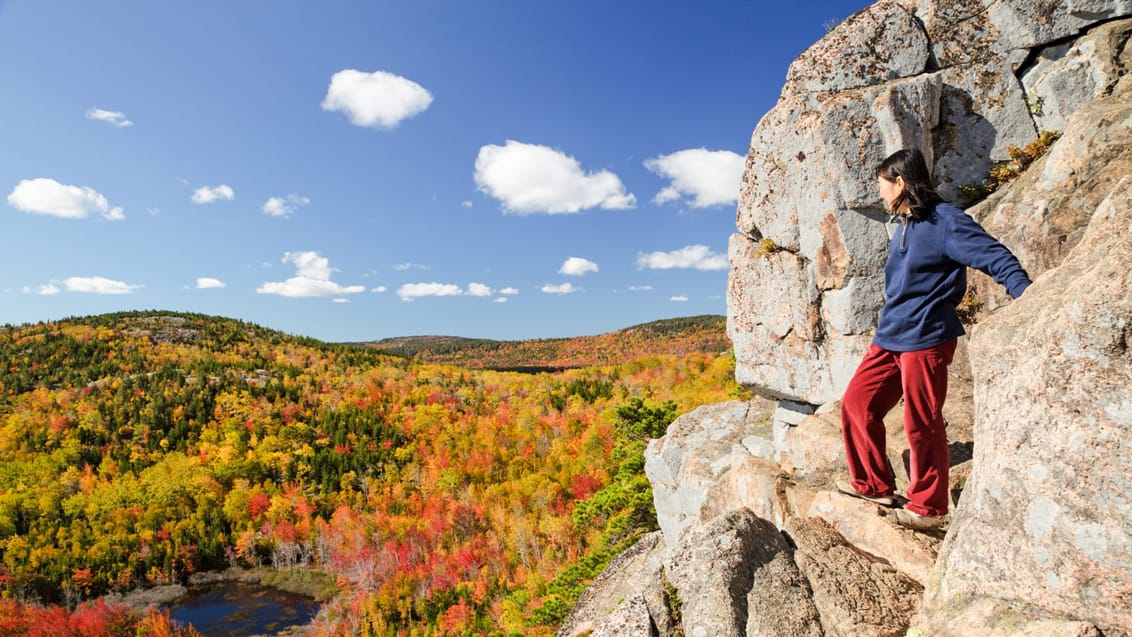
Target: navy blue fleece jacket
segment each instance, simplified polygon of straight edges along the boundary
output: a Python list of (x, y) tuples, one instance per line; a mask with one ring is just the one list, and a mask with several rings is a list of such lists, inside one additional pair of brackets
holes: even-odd
[(873, 342), (885, 350), (903, 352), (927, 349), (965, 334), (955, 310), (967, 290), (966, 266), (970, 266), (986, 273), (1003, 286), (1011, 297), (1016, 298), (1031, 284), (1030, 279), (1014, 255), (960, 208), (942, 202), (922, 219), (908, 219), (900, 222), (891, 240), (889, 256), (885, 268), (885, 303), (881, 311)]

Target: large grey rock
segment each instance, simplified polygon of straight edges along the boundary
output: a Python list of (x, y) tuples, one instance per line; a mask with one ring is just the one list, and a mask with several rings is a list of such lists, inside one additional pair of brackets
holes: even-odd
[(917, 20), (910, 12), (894, 2), (882, 1), (858, 12), (839, 24), (824, 38), (808, 49), (793, 62), (788, 70), (784, 94), (811, 92), (836, 91), (876, 84), (922, 73), (925, 69), (929, 56), (927, 35)]
[(1132, 14), (1132, 4), (1127, 0), (899, 0), (900, 4), (913, 12), (922, 22), (930, 40), (935, 63), (941, 68), (982, 62), (992, 56), (1039, 47), (1076, 34), (1096, 22)]
[(1056, 44), (1042, 49), (1031, 66), (1022, 72), (1021, 79), (1038, 130), (1064, 131), (1068, 120), (1077, 109), (1093, 99), (1111, 91), (1126, 68), (1132, 67), (1132, 48), (1125, 46), (1132, 28), (1132, 20), (1123, 20), (1099, 26), (1085, 36), (1070, 42)]
[(918, 604), (922, 590), (920, 585), (891, 566), (870, 558), (854, 548), (827, 522), (820, 518), (794, 519), (787, 523), (786, 529), (796, 546), (795, 561), (813, 589), (813, 601), (818, 610), (825, 634), (834, 637), (902, 637)]
[[(799, 251), (804, 258), (814, 260), (823, 243), (818, 240), (822, 221), (831, 214), (843, 219), (848, 211), (859, 210), (881, 217), (881, 202), (875, 188), (875, 167), (891, 152), (911, 145), (931, 151), (927, 141), (938, 120), (941, 76), (931, 74), (829, 95), (817, 100), (804, 96), (786, 96), (761, 119), (752, 136), (744, 177), (740, 189), (737, 218), (738, 231), (754, 239), (768, 238), (778, 247)], [(868, 250), (868, 245), (857, 248), (855, 233), (842, 233), (846, 251), (853, 257)], [(815, 234), (803, 242), (800, 225)]]
[(1132, 178), (1130, 174), (1117, 183), (1094, 215), (1082, 239), (1060, 266), (1039, 278), (1020, 299), (978, 326), (971, 339), (970, 354), (976, 377), (976, 419), (974, 468), (937, 565), (938, 582), (929, 587), (928, 614), (935, 626), (947, 623), (949, 604), (976, 594), (1028, 604), (1069, 618), (1087, 621), (1106, 631), (1132, 626), (1132, 450), (1132, 279)]
[[(667, 546), (675, 546), (686, 529), (749, 502), (753, 496), (743, 488), (750, 483), (729, 473), (734, 470), (760, 463), (742, 443), (751, 432), (768, 424), (774, 403), (755, 398), (751, 403), (735, 401), (704, 406), (678, 418), (670, 425), (664, 437), (650, 442), (645, 452), (645, 472), (651, 483), (658, 522)], [(762, 469), (751, 469), (745, 472), (758, 482), (760, 476), (775, 475), (773, 466)], [(766, 487), (754, 490), (765, 494)], [(769, 490), (773, 493), (773, 476)]]
[[(1029, 56), (1029, 47), (1043, 45), (1126, 10), (1124, 3), (1067, 3), (1032, 0), (936, 2), (904, 2), (924, 20), (936, 55), (949, 43), (971, 54), (949, 60), (939, 71), (889, 81), (900, 74), (885, 66), (900, 58), (887, 50), (889, 40), (875, 33), (874, 19), (884, 15), (896, 41), (919, 29), (905, 26), (906, 10), (886, 1), (854, 16), (800, 57), (779, 103), (759, 123), (752, 138), (737, 209), (737, 229), (729, 244), (728, 329), (737, 356), (736, 380), (764, 396), (821, 404), (839, 397), (866, 346), (882, 299), (883, 265), (888, 239), (877, 220), (884, 218), (872, 170), (887, 154), (899, 148), (920, 147), (932, 163), (941, 195), (958, 200), (962, 187), (981, 185), (993, 163), (1008, 159), (1010, 146), (1025, 147), (1039, 135), (1023, 87), (1014, 72)], [(885, 62), (851, 80), (839, 74), (847, 67), (830, 63), (838, 51), (847, 52), (872, 41), (885, 42), (873, 56)], [(1116, 28), (1098, 31), (1094, 39), (1108, 43), (1110, 57), (1117, 54), (1122, 37)], [(1068, 86), (1057, 100), (1069, 109), (1079, 99)], [(1041, 71), (1042, 84), (1055, 85), (1053, 73)], [(993, 37), (975, 37), (987, 30)]]
[[(558, 637), (578, 637), (589, 634), (624, 635), (637, 635), (648, 636), (647, 628), (655, 623), (653, 615), (662, 621), (665, 617), (661, 579), (661, 565), (666, 548), (658, 531), (643, 537), (633, 546), (614, 558), (601, 573), (592, 581), (556, 633)], [(640, 632), (642, 626), (647, 632)]]
[[(692, 530), (673, 550), (666, 562), (666, 572), (682, 601), (681, 612), (684, 634), (690, 637), (745, 637), (749, 634), (763, 635), (819, 635), (816, 613), (808, 598), (808, 590), (789, 558), (790, 547), (776, 527), (747, 509), (738, 509)], [(793, 608), (780, 608), (772, 615), (755, 618), (753, 624), (757, 632), (749, 633), (751, 602), (758, 611), (788, 602)], [(786, 589), (773, 589), (785, 583)]]

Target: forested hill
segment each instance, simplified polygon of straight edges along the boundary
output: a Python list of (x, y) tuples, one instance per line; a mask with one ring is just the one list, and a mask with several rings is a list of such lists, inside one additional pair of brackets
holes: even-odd
[(473, 369), (489, 369), (530, 371), (546, 369), (562, 369), (592, 365), (617, 364), (645, 356), (668, 355), (681, 356), (692, 353), (720, 353), (730, 350), (731, 344), (726, 334), (726, 317), (718, 315), (697, 316), (659, 320), (595, 336), (514, 341), (503, 341), (445, 336), (420, 336), (391, 338), (365, 344), (376, 349), (426, 362), (450, 364)]
[(747, 394), (734, 383), (734, 359), (725, 347), (682, 355), (633, 356), (631, 361), (535, 374), (470, 369), (391, 356), (375, 349), (295, 337), (232, 319), (166, 312), (131, 312), (0, 328), (0, 634), (26, 634), (29, 625), (74, 620), (37, 604), (90, 599), (112, 592), (187, 580), (190, 574), (235, 565), (323, 573), (340, 587), (315, 626), (317, 634), (511, 635), (550, 636), (587, 583), (615, 555), (656, 525), (649, 484), (643, 473), (643, 449), (678, 413)]

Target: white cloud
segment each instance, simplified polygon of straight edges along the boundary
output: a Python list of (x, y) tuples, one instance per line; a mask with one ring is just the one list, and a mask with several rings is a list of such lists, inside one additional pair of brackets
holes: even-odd
[(383, 293), (387, 291), (387, 290), (386, 286), (382, 285), (381, 286), (377, 286), (371, 289), (371, 292), (376, 293)]
[(513, 287), (507, 287), (500, 290), (499, 293), (503, 295), (515, 295), (519, 294), (519, 290)]
[(687, 302), (689, 298), (685, 295), (678, 295), (672, 296), (669, 300), (673, 302)]
[(76, 292), (111, 295), (130, 294), (133, 290), (144, 286), (130, 284), (97, 276), (95, 277), (69, 277), (63, 281), (64, 286), (68, 291)]
[(227, 285), (222, 281), (218, 279), (210, 277), (199, 277), (196, 281), (196, 289), (206, 289), (223, 288)]
[(473, 202), (469, 200), (461, 201), (461, 205), (466, 208), (472, 208), (473, 206)]
[(569, 257), (560, 268), (558, 272), (561, 274), (573, 276), (580, 276), (590, 272), (599, 272), (598, 264), (584, 258), (576, 257)]
[(125, 218), (121, 207), (111, 207), (106, 197), (89, 187), (81, 187), (62, 184), (50, 178), (37, 178), (28, 180), (21, 180), (7, 197), (8, 203), (14, 207), (25, 212), (50, 215), (70, 219), (83, 219), (97, 212), (106, 220), (121, 220)]
[(552, 294), (565, 295), (577, 292), (582, 291), (582, 288), (575, 287), (572, 283), (568, 282), (558, 285), (545, 284), (540, 288), (543, 293)]
[(654, 252), (646, 254), (639, 254), (637, 260), (637, 269), (695, 269), (704, 271), (717, 270), (724, 270), (728, 268), (727, 255), (712, 252), (707, 246), (697, 244), (689, 246), (670, 252)]
[(193, 203), (202, 204), (208, 204), (220, 200), (232, 200), (234, 197), (234, 190), (225, 184), (214, 187), (199, 187), (193, 193), (191, 199)]
[(351, 302), (350, 301), (350, 300), (346, 298), (338, 297), (339, 298), (334, 298), (330, 300), (334, 303), (342, 304)]
[(615, 174), (605, 170), (586, 174), (576, 159), (550, 147), (508, 140), (504, 146), (488, 145), (481, 147), (475, 163), (474, 179), (479, 190), (501, 201), (504, 211), (521, 214), (538, 213), (576, 213), (584, 209), (599, 207), (606, 209), (629, 209), (636, 205), (635, 195), (626, 193), (623, 184)]
[(286, 252), (281, 260), (284, 264), (290, 262), (296, 266), (298, 276), (317, 280), (329, 281), (332, 272), (337, 271), (329, 266), (329, 260), (312, 251), (305, 251), (301, 252)]
[(292, 263), (296, 268), (296, 276), (281, 282), (266, 282), (255, 291), (261, 294), (276, 294), (290, 298), (332, 296), (365, 292), (365, 286), (359, 285), (344, 286), (330, 280), (332, 272), (337, 270), (330, 267), (328, 259), (312, 251), (286, 252), (280, 261), (284, 263)]
[(33, 288), (29, 286), (25, 286), (21, 289), (24, 294), (33, 294), (47, 296), (58, 294), (61, 291), (59, 287), (53, 283), (50, 283)]
[(650, 285), (645, 285), (643, 286), (629, 286), (628, 291), (651, 291), (655, 288)]
[(495, 299), (494, 300), (495, 303), (507, 303), (510, 299), (506, 297), (499, 297)]
[(132, 121), (128, 120), (122, 112), (110, 111), (97, 108), (91, 108), (86, 113), (86, 117), (91, 120), (101, 121), (106, 122), (116, 127), (128, 127), (133, 125)]
[(404, 284), (397, 290), (396, 294), (404, 301), (411, 301), (418, 298), (430, 296), (458, 296), (464, 294), (459, 286), (452, 284), (432, 283), (420, 283)]
[(406, 262), (393, 265), (393, 269), (397, 271), (406, 271), (411, 269), (424, 270), (430, 270), (430, 266), (415, 263)]
[(490, 296), (495, 293), (490, 287), (484, 284), (472, 282), (468, 285), (467, 294), (471, 296), (482, 297)]
[(431, 93), (420, 85), (403, 77), (383, 71), (368, 73), (352, 69), (346, 69), (333, 74), (326, 96), (321, 104), (322, 110), (344, 112), (354, 125), (366, 127), (392, 129), (401, 122), (426, 110), (433, 101)]
[(270, 216), (279, 217), (287, 217), (294, 213), (297, 207), (308, 205), (311, 201), (307, 197), (295, 194), (289, 194), (285, 197), (271, 197), (263, 204), (262, 209), (263, 213)]
[(700, 208), (727, 204), (736, 202), (739, 188), (745, 166), (745, 157), (730, 151), (711, 151), (700, 148), (683, 150), (667, 155), (662, 155), (644, 162), (645, 167), (660, 176), (671, 180), (670, 185), (661, 190), (654, 198), (654, 203), (661, 204), (676, 200), (683, 196), (691, 197), (690, 206)]

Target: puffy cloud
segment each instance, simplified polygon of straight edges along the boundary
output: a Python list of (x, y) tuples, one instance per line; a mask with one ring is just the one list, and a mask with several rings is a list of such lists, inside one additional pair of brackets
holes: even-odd
[(196, 281), (196, 289), (206, 289), (223, 288), (227, 285), (222, 281), (218, 279), (210, 277), (199, 277)]
[(686, 302), (690, 299), (685, 295), (677, 295), (670, 297), (669, 301), (676, 302)]
[(458, 296), (464, 293), (459, 286), (452, 284), (432, 283), (420, 283), (404, 284), (397, 290), (396, 294), (404, 301), (411, 301), (418, 298), (430, 296)]
[(58, 294), (61, 291), (59, 287), (53, 282), (33, 288), (29, 286), (25, 286), (21, 289), (24, 294), (33, 294), (47, 296)]
[(64, 286), (68, 291), (97, 294), (114, 295), (129, 294), (135, 289), (144, 287), (140, 285), (134, 285), (98, 276), (93, 277), (69, 277), (63, 281)]
[(371, 292), (376, 293), (383, 293), (387, 291), (387, 287), (383, 285), (379, 285), (371, 289)]
[(670, 252), (654, 252), (646, 254), (639, 254), (637, 260), (637, 269), (695, 269), (704, 271), (717, 270), (724, 270), (728, 268), (727, 255), (712, 252), (707, 246), (697, 244), (689, 246)]
[(293, 263), (297, 269), (297, 276), (318, 280), (329, 280), (334, 269), (329, 266), (329, 260), (313, 251), (305, 251), (301, 252), (286, 252), (280, 261), (284, 263)]
[[(489, 285), (476, 282), (469, 283), (466, 289), (454, 284), (449, 284), (434, 282), (428, 283), (414, 283), (401, 285), (396, 294), (404, 301), (412, 301), (418, 298), (433, 296), (454, 296), (487, 297), (497, 294)], [(513, 288), (506, 288), (497, 292), (499, 294), (517, 294), (518, 291)]]
[(321, 104), (322, 110), (344, 112), (354, 125), (366, 127), (392, 129), (402, 121), (421, 113), (429, 107), (433, 100), (431, 93), (419, 84), (400, 76), (381, 70), (369, 73), (351, 69), (346, 69), (333, 74), (326, 96)]
[(283, 263), (292, 263), (296, 268), (297, 275), (282, 282), (266, 282), (255, 291), (261, 294), (276, 294), (291, 298), (333, 296), (359, 293), (365, 291), (365, 286), (359, 285), (344, 286), (330, 280), (335, 269), (330, 267), (328, 259), (311, 250), (301, 252), (287, 252), (281, 259)]
[(338, 294), (352, 294), (361, 292), (365, 290), (364, 286), (343, 286), (331, 281), (313, 279), (302, 277), (292, 277), (283, 282), (266, 282), (255, 291), (261, 294), (276, 294), (281, 296), (294, 298), (330, 296)]
[(106, 122), (116, 127), (128, 127), (133, 125), (132, 121), (128, 120), (122, 112), (110, 111), (97, 108), (91, 108), (86, 113), (87, 119)]
[(508, 297), (502, 297), (502, 296), (495, 299), (494, 298), (494, 303), (506, 303), (510, 300), (509, 299)]
[(490, 296), (495, 293), (490, 287), (484, 284), (472, 282), (468, 285), (467, 292), (468, 295), (478, 297), (483, 297)]
[(193, 203), (202, 204), (209, 204), (219, 200), (232, 200), (234, 197), (234, 190), (225, 184), (214, 187), (199, 187), (193, 193), (191, 199)]
[(121, 207), (111, 207), (106, 197), (89, 187), (81, 187), (62, 184), (50, 178), (37, 178), (28, 180), (21, 180), (7, 197), (7, 202), (15, 208), (25, 212), (50, 215), (70, 219), (82, 219), (96, 213), (108, 220), (123, 220), (125, 216)]
[(623, 184), (615, 174), (605, 170), (586, 174), (576, 159), (550, 147), (508, 140), (504, 146), (488, 145), (481, 147), (476, 160), (474, 176), (478, 189), (502, 202), (504, 211), (521, 214), (538, 213), (576, 213), (582, 210), (597, 207), (605, 209), (629, 209), (636, 205), (635, 195), (626, 192)]
[(307, 197), (295, 194), (289, 194), (285, 197), (271, 197), (263, 204), (262, 209), (263, 213), (270, 216), (279, 217), (287, 217), (294, 213), (297, 207), (308, 205), (311, 201)]
[(573, 276), (580, 276), (590, 272), (598, 272), (599, 269), (597, 264), (589, 260), (578, 257), (569, 257), (560, 268), (558, 272), (561, 274)]
[(694, 209), (733, 203), (737, 201), (738, 191), (745, 165), (745, 157), (730, 151), (711, 151), (701, 148), (683, 150), (667, 155), (662, 155), (644, 162), (645, 168), (671, 181), (670, 185), (661, 190), (654, 198), (654, 203), (661, 204), (679, 199), (683, 196), (692, 197), (690, 204)]
[(565, 295), (581, 291), (582, 288), (575, 287), (572, 283), (568, 282), (558, 285), (545, 284), (540, 288), (543, 293), (561, 295)]

